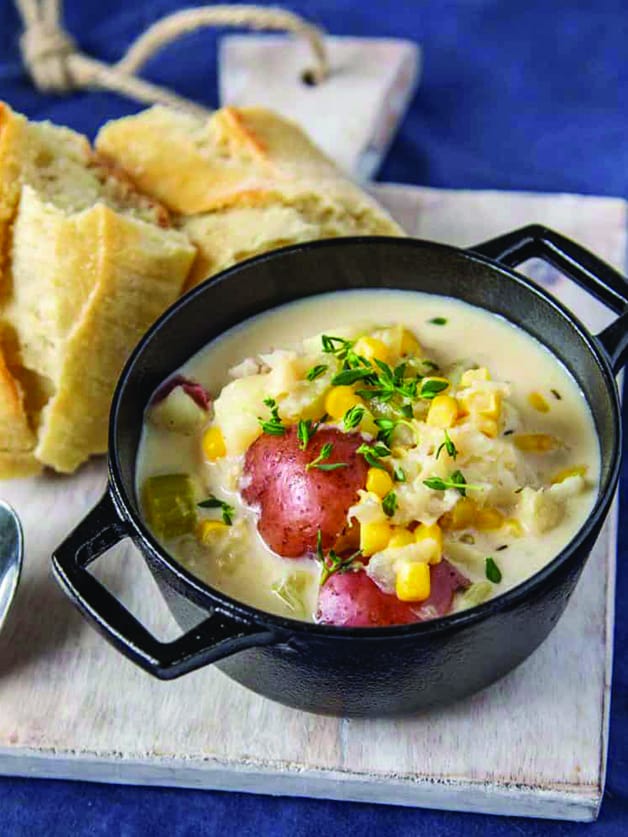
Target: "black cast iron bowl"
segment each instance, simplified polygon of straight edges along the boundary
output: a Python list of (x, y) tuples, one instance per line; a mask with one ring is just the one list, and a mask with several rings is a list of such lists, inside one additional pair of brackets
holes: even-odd
[[(402, 714), (457, 699), (487, 686), (522, 662), (546, 637), (560, 617), (606, 517), (618, 482), (622, 446), (619, 400), (614, 377), (628, 356), (628, 285), (622, 276), (578, 245), (545, 228), (532, 225), (466, 251), (420, 240), (385, 238), (339, 239), (289, 247), (235, 266), (185, 295), (151, 328), (132, 355), (118, 383), (110, 417), (109, 482), (105, 496), (53, 554), (54, 573), (60, 583), (86, 617), (121, 652), (156, 677), (170, 679), (212, 663), (240, 683), (267, 697), (308, 711), (355, 716)], [(599, 435), (602, 463), (599, 494), (593, 511), (572, 542), (541, 571), (513, 590), (470, 610), (417, 624), (371, 629), (317, 625), (274, 616), (237, 601), (195, 579), (160, 546), (141, 519), (133, 480), (145, 405), (155, 388), (194, 353), (229, 328), (262, 311), (299, 298), (337, 290), (371, 287), (416, 290), (455, 297), (503, 316), (536, 337), (566, 364), (587, 397)], [(93, 576), (86, 567), (119, 540), (129, 537), (138, 545), (184, 635), (172, 643), (159, 643)], [(552, 263), (621, 316), (594, 338), (568, 310), (511, 268), (532, 256)]]

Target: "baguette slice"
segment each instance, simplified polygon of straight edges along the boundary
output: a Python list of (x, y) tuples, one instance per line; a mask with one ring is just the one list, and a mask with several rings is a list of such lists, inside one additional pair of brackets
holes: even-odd
[(39, 461), (63, 472), (71, 472), (92, 454), (107, 451), (107, 418), (114, 387), (128, 354), (149, 326), (179, 294), (193, 258), (193, 252), (179, 233), (165, 235), (162, 229), (135, 218), (121, 215), (102, 203), (70, 216), (48, 203), (43, 203), (35, 191), (27, 186), (23, 190), (13, 235), (13, 296), (5, 311), (19, 338), (24, 366), (49, 380), (52, 395), (40, 414), (35, 455)]
[(168, 211), (158, 202), (139, 193), (127, 175), (96, 155), (83, 135), (45, 123), (32, 123), (0, 102), (0, 270), (0, 329), (12, 338), (3, 346), (2, 387), (14, 396), (1, 407), (13, 432), (0, 443), (0, 476), (16, 476), (45, 464), (63, 472), (72, 471), (91, 454), (105, 452), (108, 411), (114, 385), (125, 361), (140, 336), (182, 290), (196, 252), (184, 234), (171, 228)]
[(93, 152), (86, 137), (72, 130), (45, 122), (31, 122), (0, 101), (0, 289), (7, 264), (10, 232), (23, 186), (30, 185), (44, 198), (69, 214), (88, 208), (98, 202), (106, 203), (115, 209), (164, 227), (170, 227), (170, 218), (165, 208), (153, 199), (141, 195), (125, 173), (115, 169)]
[(154, 107), (136, 115), (105, 124), (95, 141), (99, 153), (130, 173), (135, 182), (146, 192), (165, 204), (174, 214), (174, 223), (188, 235), (200, 251), (189, 282), (190, 286), (242, 259), (284, 245), (315, 239), (361, 234), (402, 235), (402, 230), (379, 205), (341, 174), (296, 124), (262, 108), (222, 108), (205, 121), (161, 107)]

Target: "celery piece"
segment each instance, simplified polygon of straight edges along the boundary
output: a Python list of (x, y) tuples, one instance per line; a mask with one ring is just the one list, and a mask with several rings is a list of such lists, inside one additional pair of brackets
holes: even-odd
[(311, 577), (306, 571), (297, 571), (289, 574), (280, 580), (274, 582), (271, 586), (271, 591), (283, 602), (295, 616), (302, 617), (305, 615), (305, 605), (303, 600), (303, 596), (306, 590)]
[(491, 596), (493, 591), (493, 585), (487, 581), (483, 581), (472, 584), (463, 594), (462, 599), (466, 606), (471, 607), (481, 604)]
[(145, 483), (143, 489), (143, 504), (148, 524), (157, 536), (164, 539), (170, 539), (181, 536), (194, 530), (197, 518), (195, 503), (194, 489), (191, 478), (185, 474), (166, 474), (150, 477)]

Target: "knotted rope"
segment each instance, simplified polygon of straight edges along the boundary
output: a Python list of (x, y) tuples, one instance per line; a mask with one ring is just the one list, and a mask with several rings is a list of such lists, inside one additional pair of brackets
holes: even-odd
[(15, 0), (24, 24), (24, 30), (20, 43), (23, 59), (35, 86), (42, 92), (61, 94), (88, 88), (105, 89), (148, 104), (161, 104), (186, 110), (200, 116), (206, 116), (209, 111), (161, 86), (150, 83), (137, 75), (146, 62), (163, 47), (183, 35), (205, 27), (222, 26), (246, 27), (258, 30), (278, 30), (290, 32), (305, 39), (314, 55), (315, 65), (303, 75), (314, 83), (319, 83), (327, 77), (329, 69), (322, 31), (294, 13), (278, 8), (220, 5), (186, 9), (167, 16), (149, 27), (130, 47), (120, 61), (112, 66), (94, 59), (79, 50), (75, 41), (64, 29), (61, 20), (63, 0)]

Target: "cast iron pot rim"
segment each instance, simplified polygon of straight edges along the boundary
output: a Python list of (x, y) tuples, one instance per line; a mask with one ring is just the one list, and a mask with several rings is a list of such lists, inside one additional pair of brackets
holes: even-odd
[[(578, 555), (588, 537), (608, 513), (619, 480), (621, 440), (620, 406), (614, 377), (608, 359), (597, 340), (565, 305), (513, 269), (473, 251), (423, 239), (379, 236), (355, 236), (343, 238), (320, 240), (285, 247), (259, 255), (230, 267), (191, 289), (168, 308), (143, 336), (128, 360), (118, 381), (112, 403), (109, 426), (109, 486), (119, 512), (135, 531), (141, 545), (155, 560), (164, 565), (193, 603), (208, 610), (217, 609), (254, 626), (313, 637), (363, 640), (407, 638), (446, 632), (479, 622), (498, 612), (509, 609), (534, 596), (550, 577)], [(132, 373), (136, 362), (148, 344), (159, 337), (160, 328), (213, 286), (226, 282), (241, 272), (253, 269), (259, 264), (280, 259), (285, 255), (299, 252), (379, 244), (419, 251), (427, 248), (482, 264), (502, 274), (503, 278), (516, 283), (562, 315), (576, 331), (594, 357), (612, 398), (614, 431), (611, 455), (612, 465), (604, 486), (598, 486), (598, 495), (591, 513), (569, 543), (543, 568), (520, 584), (481, 604), (456, 613), (421, 622), (373, 628), (326, 625), (287, 618), (261, 610), (237, 600), (206, 584), (187, 570), (162, 547), (132, 508), (123, 484), (116, 442), (118, 415), (128, 379)], [(542, 341), (532, 335), (512, 318), (500, 315), (543, 345)], [(337, 291), (380, 290), (366, 285)], [(283, 304), (322, 294), (306, 294)]]

